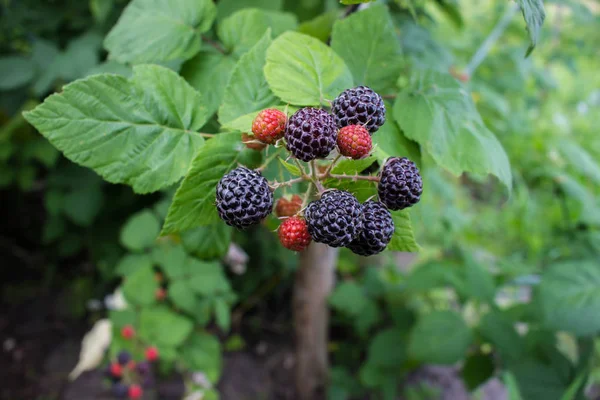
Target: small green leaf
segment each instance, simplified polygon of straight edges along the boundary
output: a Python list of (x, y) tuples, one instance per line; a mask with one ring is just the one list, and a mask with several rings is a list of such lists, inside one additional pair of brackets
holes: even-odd
[(188, 252), (202, 259), (208, 260), (213, 259), (221, 259), (227, 253), (233, 232), (233, 228), (221, 223), (199, 227), (183, 232), (181, 235), (183, 245)]
[(432, 261), (430, 262), (416, 266), (410, 273), (405, 282), (405, 286), (407, 290), (412, 291), (425, 292), (434, 289), (450, 286), (456, 288), (460, 288), (464, 287), (463, 279), (456, 267), (452, 264), (446, 263), (442, 263), (438, 261)]
[(528, 56), (534, 49), (537, 44), (542, 25), (545, 19), (545, 12), (543, 2), (543, 0), (516, 0), (520, 7), (527, 26), (527, 29), (531, 43), (527, 50), (526, 56)]
[(362, 11), (353, 14), (346, 18), (338, 20), (334, 25), (331, 42), (331, 47), (343, 58), (353, 75), (355, 85), (366, 85), (377, 91), (387, 91), (393, 88), (395, 82), (399, 75), (402, 63), (401, 48), (395, 28), (386, 5), (374, 5)]
[(188, 271), (186, 263), (188, 262), (188, 256), (182, 245), (170, 243), (171, 242), (163, 243), (160, 242), (153, 247), (151, 255), (153, 260), (165, 273), (169, 279), (175, 279), (183, 277)]
[(295, 176), (301, 176), (302, 174), (301, 170), (300, 169), (297, 165), (290, 163), (286, 161), (281, 158), (277, 158), (287, 171), (291, 174)]
[(494, 361), (491, 354), (474, 354), (467, 357), (461, 371), (461, 375), (469, 391), (472, 391), (490, 379), (494, 373), (495, 367)]
[(465, 273), (466, 289), (469, 296), (475, 299), (485, 302), (489, 304), (493, 304), (496, 291), (494, 280), (490, 272), (482, 265), (472, 259), (465, 260)]
[(196, 310), (198, 306), (198, 300), (194, 293), (185, 280), (177, 280), (169, 285), (168, 294), (169, 297), (175, 306), (186, 312), (187, 312), (193, 315)]
[(146, 65), (134, 67), (134, 76), (130, 81), (121, 76), (105, 74), (93, 76), (67, 85), (62, 93), (50, 96), (43, 103), (32, 111), (24, 113), (26, 119), (69, 159), (86, 167), (91, 168), (109, 182), (130, 184), (137, 193), (147, 193), (167, 187), (180, 179), (187, 170), (196, 151), (202, 146), (204, 139), (196, 132), (206, 121), (207, 115), (200, 95), (174, 72), (163, 67)]
[(348, 68), (340, 57), (330, 48), (315, 38), (295, 32), (287, 32), (273, 41), (267, 52), (267, 60), (264, 70), (266, 78), (273, 92), (285, 102), (297, 105), (320, 105), (334, 99), (339, 93), (353, 85), (352, 76)]
[(411, 252), (415, 252), (419, 251), (419, 247), (415, 239), (410, 217), (408, 210), (391, 211), (394, 222), (395, 230), (390, 242), (387, 247), (387, 250), (394, 251)]
[(71, 221), (80, 226), (86, 227), (92, 224), (95, 218), (99, 213), (104, 202), (104, 198), (102, 190), (99, 185), (86, 185), (72, 191), (64, 196), (63, 201), (63, 212)]
[(411, 356), (419, 361), (436, 364), (453, 364), (464, 357), (472, 340), (472, 334), (460, 315), (451, 311), (435, 311), (421, 317), (411, 332), (408, 351)]
[(512, 179), (509, 161), (501, 144), (485, 125), (475, 107), (469, 93), (454, 79), (450, 75), (431, 71), (417, 71), (413, 76), (409, 85), (397, 97), (393, 110), (393, 115), (407, 137), (419, 143), (424, 150), (428, 151), (437, 163), (457, 176), (467, 171), (478, 174), (494, 174), (508, 188), (512, 188)]
[(559, 399), (568, 388), (568, 382), (558, 369), (546, 364), (532, 360), (526, 360), (511, 367), (510, 370), (518, 383), (519, 390), (524, 400), (538, 400)]
[(377, 159), (381, 166), (389, 157), (406, 157), (418, 164), (420, 159), (420, 152), (418, 144), (406, 138), (406, 137), (400, 130), (397, 124), (392, 120), (388, 120), (373, 137), (373, 154)]
[(253, 112), (258, 111), (278, 103), (278, 99), (272, 93), (264, 76), (263, 71), (267, 49), (271, 43), (270, 34), (270, 28), (260, 40), (245, 54), (239, 60), (234, 69), (226, 89), (225, 90), (224, 100), (219, 109), (219, 123), (226, 125), (240, 117)]
[(406, 357), (406, 341), (402, 330), (398, 328), (389, 328), (379, 332), (372, 340), (369, 345), (368, 352), (368, 363), (379, 367), (388, 368), (400, 368)]
[(180, 73), (189, 83), (193, 87), (202, 93), (208, 115), (214, 114), (223, 100), (223, 96), (231, 75), (236, 63), (234, 58), (216, 51), (202, 51), (193, 58), (183, 64)]
[(32, 81), (35, 75), (35, 63), (30, 59), (18, 56), (9, 56), (5, 57), (0, 57), (0, 90), (11, 90), (25, 85)]
[(338, 9), (335, 9), (318, 16), (311, 20), (306, 21), (299, 25), (298, 30), (299, 32), (316, 38), (325, 43), (327, 43), (331, 35), (334, 24), (339, 17), (340, 13)]
[(152, 246), (160, 231), (160, 223), (157, 217), (149, 210), (147, 209), (131, 216), (122, 229), (120, 236), (120, 241), (122, 245), (130, 250), (137, 251)]
[(535, 294), (535, 299), (539, 304), (544, 324), (550, 329), (568, 331), (580, 336), (591, 335), (600, 332), (600, 315), (598, 311), (600, 307), (600, 269), (597, 260), (582, 260), (580, 261), (571, 261), (553, 264), (545, 270), (540, 284)]
[(571, 140), (562, 140), (557, 147), (560, 152), (568, 161), (570, 165), (583, 175), (599, 184), (600, 184), (600, 166), (593, 156), (576, 143)]
[(193, 329), (193, 324), (190, 320), (171, 311), (165, 307), (153, 307), (151, 308), (143, 308), (140, 314), (139, 327), (139, 331), (140, 337), (149, 343), (154, 343), (165, 346), (176, 347), (183, 343), (191, 333)]
[(485, 315), (480, 322), (479, 330), (483, 338), (491, 343), (496, 349), (505, 363), (513, 363), (520, 359), (525, 350), (523, 339), (518, 334), (515, 329), (511, 320), (505, 315), (498, 311), (494, 311)]
[(128, 276), (132, 274), (139, 269), (147, 269), (152, 267), (152, 259), (146, 254), (125, 254), (119, 261), (114, 272), (122, 276)]
[(191, 289), (195, 291), (197, 294), (208, 297), (228, 292), (231, 290), (227, 279), (223, 272), (221, 264), (216, 262), (210, 263), (203, 262), (192, 258), (190, 266), (190, 272), (191, 276), (188, 279), (188, 283)]
[(273, 37), (277, 37), (282, 33), (288, 30), (294, 30), (298, 24), (295, 15), (288, 13), (273, 11), (268, 11), (257, 9), (242, 9), (224, 20), (219, 26), (218, 30), (218, 34), (224, 45), (235, 57), (239, 57), (252, 48), (265, 34), (270, 28)]
[(127, 276), (123, 285), (123, 293), (126, 299), (130, 302), (137, 305), (147, 306), (153, 304), (155, 301), (155, 295), (158, 284), (154, 278), (154, 273), (151, 265), (146, 264), (135, 270), (132, 274)]
[(229, 306), (225, 300), (221, 298), (216, 298), (214, 304), (214, 309), (216, 321), (217, 325), (225, 332), (229, 331), (231, 323), (231, 316)]
[(122, 63), (135, 63), (156, 62), (190, 58), (200, 51), (201, 43), (200, 34), (209, 30), (216, 16), (216, 7), (212, 0), (133, 0), (124, 11), (117, 23), (108, 34), (104, 43), (105, 47), (109, 52), (109, 57)]
[(332, 294), (329, 298), (329, 302), (331, 306), (339, 311), (352, 316), (358, 315), (364, 308), (369, 300), (364, 293), (360, 286), (354, 282), (344, 282), (337, 286)]
[(332, 173), (337, 174), (356, 175), (360, 173), (372, 165), (376, 160), (375, 156), (370, 156), (359, 160), (345, 159), (338, 162), (332, 169)]
[(187, 175), (181, 184), (175, 195), (163, 227), (162, 235), (194, 228), (198, 226), (209, 225), (218, 220), (215, 204), (216, 198), (216, 186), (219, 181), (227, 172), (236, 167), (243, 146), (238, 132), (223, 133), (208, 141), (197, 154)]
[(185, 345), (185, 351), (181, 354), (184, 362), (190, 371), (202, 371), (212, 383), (217, 383), (221, 372), (221, 351), (220, 344), (217, 338), (206, 333), (195, 333)]

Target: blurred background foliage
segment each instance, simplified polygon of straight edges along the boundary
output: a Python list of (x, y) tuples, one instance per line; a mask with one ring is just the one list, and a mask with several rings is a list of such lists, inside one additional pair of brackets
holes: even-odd
[[(425, 190), (421, 203), (411, 211), (420, 252), (410, 266), (393, 252), (375, 259), (361, 259), (343, 250), (338, 267), (338, 285), (329, 302), (333, 310), (331, 352), (333, 363), (329, 398), (394, 398), (400, 392), (408, 399), (438, 398), (435, 382), (419, 386), (402, 385), (421, 364), (458, 364), (467, 389), (476, 390), (493, 375), (501, 379), (511, 399), (533, 400), (576, 399), (592, 392), (600, 380), (600, 344), (594, 336), (600, 329), (600, 138), (600, 84), (598, 46), (600, 39), (600, 4), (595, 1), (545, 1), (547, 15), (538, 47), (525, 59), (526, 37), (524, 20), (516, 16), (471, 77), (460, 76), (476, 51), (507, 9), (507, 2), (472, 0), (399, 0), (388, 2), (402, 46), (404, 69), (398, 84), (407, 85), (412, 71), (434, 69), (462, 78), (487, 126), (495, 133), (509, 155), (514, 181), (511, 196), (489, 177), (469, 175), (457, 178), (440, 168), (423, 152), (421, 162)], [(70, 163), (20, 116), (70, 81), (100, 72), (129, 73), (129, 67), (107, 60), (101, 42), (128, 2), (123, 0), (0, 0), (0, 258), (2, 262), (2, 307), (9, 316), (27, 300), (40, 295), (51, 298), (65, 320), (83, 327), (108, 313), (101, 307), (89, 306), (119, 286), (122, 276), (129, 276), (122, 288), (127, 300), (142, 307), (156, 302), (155, 291), (162, 285), (169, 291), (168, 305), (145, 314), (147, 337), (161, 345), (165, 373), (178, 364), (184, 371), (202, 371), (216, 384), (222, 371), (221, 353), (291, 331), (289, 307), (296, 257), (280, 247), (268, 229), (217, 234), (200, 227), (172, 241), (154, 241), (174, 191), (141, 196), (124, 186), (107, 184), (93, 172)], [(300, 23), (298, 30), (326, 40), (336, 17), (345, 10), (335, 1), (239, 1), (219, 0), (217, 22), (246, 6), (294, 12)], [(192, 290), (179, 290), (182, 271), (171, 271), (171, 257), (205, 265)], [(207, 330), (186, 339), (186, 353), (170, 331), (161, 334), (152, 321), (163, 318), (185, 332), (188, 321)], [(250, 257), (244, 270), (225, 268), (211, 260), (224, 257), (231, 242), (239, 244)], [(138, 317), (113, 310), (110, 315), (117, 329)], [(163, 280), (149, 279), (158, 269), (166, 276)], [(59, 341), (70, 334), (65, 329), (53, 339)], [(115, 341), (112, 352), (128, 345)], [(179, 71), (180, 62), (168, 66)]]

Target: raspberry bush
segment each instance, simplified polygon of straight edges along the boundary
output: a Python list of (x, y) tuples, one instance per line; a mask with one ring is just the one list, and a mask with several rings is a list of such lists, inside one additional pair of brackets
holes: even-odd
[[(586, 63), (555, 66), (565, 58), (554, 43), (546, 61), (522, 59), (537, 43), (545, 13), (541, 0), (497, 4), (445, 1), (323, 1), (143, 0), (108, 2), (94, 0), (65, 8), (96, 22), (39, 24), (35, 29), (7, 29), (4, 36), (23, 35), (1, 51), (24, 50), (26, 55), (0, 60), (0, 91), (20, 91), (18, 112), (0, 131), (0, 184), (44, 194), (44, 244), (56, 249), (62, 259), (85, 253), (95, 261), (94, 277), (81, 293), (117, 289), (99, 312), (110, 325), (110, 345), (98, 367), (103, 368), (107, 389), (117, 398), (160, 398), (159, 382), (173, 371), (183, 377), (185, 398), (218, 399), (217, 385), (226, 360), (221, 352), (240, 350), (246, 345), (240, 334), (266, 323), (263, 304), (291, 307), (293, 316), (277, 310), (288, 323), (284, 336), (295, 339), (294, 373), (298, 398), (314, 400), (327, 387), (328, 399), (395, 398), (423, 364), (445, 364), (459, 368), (466, 387), (473, 390), (495, 375), (517, 399), (581, 398), (585, 384), (593, 381), (592, 339), (599, 331), (598, 217), (596, 148), (593, 133), (579, 140), (579, 132), (592, 132), (596, 124), (581, 121), (598, 103), (592, 92), (586, 100), (561, 92), (553, 78), (578, 68), (590, 83), (576, 90), (584, 92), (596, 84), (596, 71)], [(578, 24), (562, 25), (578, 12), (572, 4), (553, 4), (553, 38), (569, 32), (580, 53), (596, 56), (575, 33)], [(525, 31), (513, 17), (520, 7), (532, 45), (526, 51), (518, 37)], [(412, 252), (418, 266), (407, 272), (396, 268), (405, 255)], [(65, 39), (62, 26), (68, 32), (94, 26), (81, 37)], [(0, 236), (2, 244), (27, 263), (19, 248)], [(492, 47), (502, 34), (511, 35), (504, 50)], [(566, 104), (578, 104), (565, 123)], [(327, 342), (329, 323), (335, 326), (333, 342)], [(43, 35), (56, 38), (58, 46), (48, 46)], [(417, 389), (403, 392), (405, 398), (420, 396)], [(496, 24), (490, 36), (483, 20)]]

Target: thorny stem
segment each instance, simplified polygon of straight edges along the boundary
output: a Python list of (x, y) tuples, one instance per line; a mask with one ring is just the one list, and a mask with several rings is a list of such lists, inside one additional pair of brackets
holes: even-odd
[(327, 177), (328, 177), (331, 172), (331, 171), (335, 165), (339, 160), (342, 157), (341, 154), (338, 154), (332, 161), (325, 171), (322, 176), (322, 178)]
[(262, 171), (268, 166), (270, 162), (278, 156), (277, 152), (276, 151), (273, 155), (266, 159), (264, 163), (259, 167), (255, 170), (259, 171)]
[(300, 178), (295, 178), (288, 181), (282, 182), (280, 183), (276, 182), (270, 185), (272, 188), (277, 189), (280, 187), (288, 186), (292, 186), (293, 184), (301, 182), (305, 180), (303, 177), (298, 177)]
[(371, 181), (375, 182), (379, 182), (380, 180), (381, 179), (377, 176), (373, 176), (369, 175), (367, 176), (355, 175), (348, 175), (342, 174), (344, 175), (334, 174), (329, 174), (328, 177), (336, 179), (350, 179), (354, 181), (361, 180)]
[(318, 173), (318, 169), (315, 161), (313, 159), (311, 162), (311, 168), (312, 172), (313, 182), (315, 185), (319, 194), (319, 195), (325, 191), (325, 189), (321, 183), (319, 179)]
[(313, 184), (311, 181), (308, 186), (307, 190), (304, 196), (302, 205), (301, 206), (301, 210), (303, 210), (308, 204), (313, 188)]

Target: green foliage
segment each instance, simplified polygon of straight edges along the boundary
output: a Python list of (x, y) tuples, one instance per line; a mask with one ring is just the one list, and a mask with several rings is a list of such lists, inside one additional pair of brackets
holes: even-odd
[(533, 50), (537, 44), (541, 28), (545, 18), (545, 12), (543, 2), (542, 0), (517, 0), (527, 25), (527, 29), (531, 43), (526, 53), (527, 57)]

